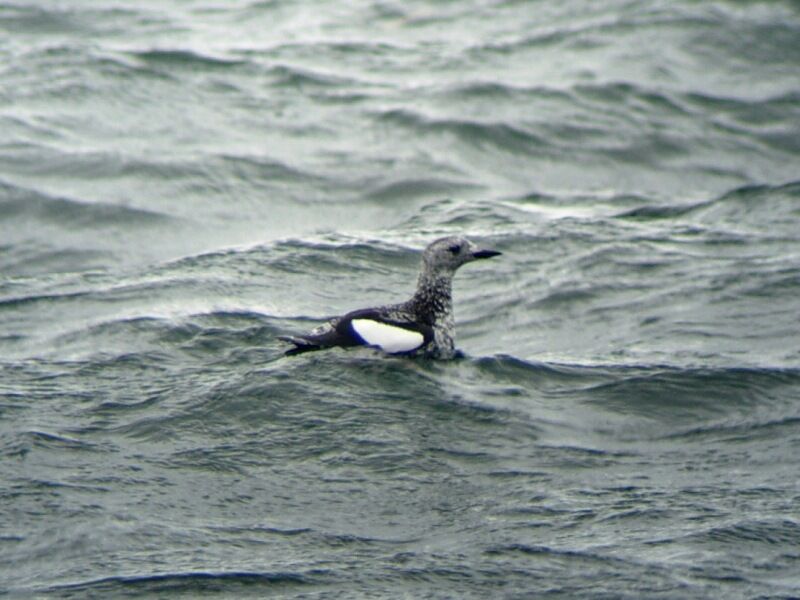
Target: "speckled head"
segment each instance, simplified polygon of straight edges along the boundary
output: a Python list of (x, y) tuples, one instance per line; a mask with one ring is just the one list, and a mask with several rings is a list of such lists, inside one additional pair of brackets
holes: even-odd
[(480, 248), (475, 244), (462, 236), (451, 236), (438, 239), (431, 243), (425, 250), (423, 254), (423, 262), (426, 270), (430, 272), (445, 273), (453, 273), (462, 265), (475, 260), (489, 258), (500, 255), (502, 252)]

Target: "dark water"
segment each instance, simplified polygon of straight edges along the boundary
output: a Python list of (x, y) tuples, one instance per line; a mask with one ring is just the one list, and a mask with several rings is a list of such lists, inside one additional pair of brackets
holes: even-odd
[[(795, 1), (734, 2), (391, 2), (94, 2), (72, 0), (4, 3), (0, 8), (0, 588), (13, 597), (531, 598), (791, 598), (800, 595), (800, 7)], [(307, 329), (328, 315), (407, 297), (414, 284), (420, 248), (437, 236), (461, 232), (504, 252), (500, 260), (464, 268), (455, 285), (460, 360), (436, 362), (381, 357), (369, 351), (336, 351), (285, 358), (275, 335)]]

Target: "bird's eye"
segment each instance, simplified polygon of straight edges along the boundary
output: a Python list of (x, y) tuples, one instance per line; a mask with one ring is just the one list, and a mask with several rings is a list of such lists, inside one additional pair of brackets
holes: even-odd
[(461, 245), (455, 244), (450, 246), (449, 245), (448, 250), (454, 255), (455, 255), (459, 253), (461, 249)]

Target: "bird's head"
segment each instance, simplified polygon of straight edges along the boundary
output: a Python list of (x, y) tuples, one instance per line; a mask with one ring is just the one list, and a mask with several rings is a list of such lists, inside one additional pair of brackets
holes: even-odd
[(452, 236), (441, 238), (431, 243), (425, 250), (423, 254), (423, 261), (428, 272), (445, 272), (454, 273), (460, 266), (475, 260), (489, 258), (500, 255), (502, 252), (481, 248), (462, 236)]

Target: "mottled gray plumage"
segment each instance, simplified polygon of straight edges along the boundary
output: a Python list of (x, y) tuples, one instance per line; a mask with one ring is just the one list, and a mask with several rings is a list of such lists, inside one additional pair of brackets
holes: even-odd
[(418, 333), (422, 336), (422, 344), (402, 354), (423, 355), (438, 358), (452, 358), (455, 354), (454, 338), (455, 332), (452, 297), (452, 281), (457, 268), (476, 259), (488, 258), (501, 254), (491, 250), (482, 250), (465, 238), (453, 236), (439, 239), (430, 244), (423, 253), (422, 266), (415, 293), (411, 299), (403, 303), (353, 311), (343, 316), (332, 319), (309, 334), (300, 336), (281, 336), (280, 339), (296, 345), (286, 353), (293, 354), (337, 346), (371, 345), (353, 328), (353, 320), (360, 321), (367, 320)]

